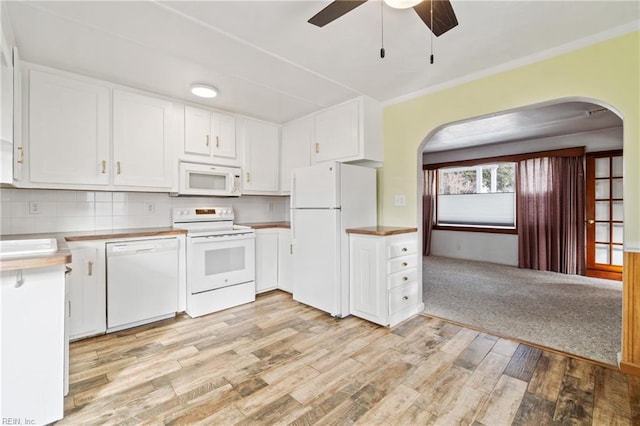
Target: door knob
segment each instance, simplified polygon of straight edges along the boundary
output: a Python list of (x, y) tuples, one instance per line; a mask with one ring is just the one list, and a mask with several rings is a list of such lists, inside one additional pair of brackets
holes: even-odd
[(591, 219), (587, 220), (586, 219), (586, 223), (590, 225), (593, 225), (595, 222), (595, 220)]

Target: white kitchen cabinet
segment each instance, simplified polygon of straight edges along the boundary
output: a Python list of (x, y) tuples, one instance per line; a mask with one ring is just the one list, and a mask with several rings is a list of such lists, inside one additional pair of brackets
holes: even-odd
[(292, 293), (293, 285), (293, 250), (291, 230), (287, 228), (277, 228), (278, 236), (278, 289), (291, 293)]
[(383, 158), (382, 131), (382, 105), (369, 97), (361, 97), (324, 110), (314, 115), (314, 134), (312, 142), (312, 163), (330, 161), (351, 162), (377, 166), (381, 165)]
[(189, 161), (211, 164), (240, 166), (240, 160), (238, 153), (236, 139), (236, 120), (234, 116), (201, 108), (186, 105), (184, 111), (184, 146), (182, 158)]
[(255, 274), (256, 294), (278, 288), (278, 233), (276, 228), (268, 228), (266, 229), (259, 229), (255, 230), (256, 238), (256, 250), (255, 255), (256, 263)]
[(67, 242), (72, 254), (72, 258), (68, 307), (69, 311), (69, 335), (71, 340), (106, 333), (106, 282), (105, 259), (105, 241), (84, 241), (82, 242)]
[(13, 420), (22, 422), (13, 424), (49, 424), (63, 418), (64, 358), (65, 349), (64, 328), (65, 306), (65, 264), (47, 267), (5, 271), (0, 272), (0, 322), (1, 326), (0, 345), (2, 352), (0, 359), (0, 418), (9, 421)]
[(19, 154), (28, 157), (29, 179), (32, 183), (55, 184), (108, 185), (110, 178), (110, 91), (108, 87), (68, 76), (31, 69), (29, 73), (28, 140), (28, 151)]
[(291, 173), (294, 168), (306, 167), (310, 165), (311, 151), (311, 142), (313, 134), (313, 120), (310, 116), (303, 119), (292, 122), (282, 126), (281, 141), (280, 174), (280, 192), (284, 194), (290, 193), (291, 187)]
[(163, 189), (170, 190), (172, 183), (172, 169), (176, 159), (172, 155), (170, 139), (170, 121), (172, 113), (172, 103), (165, 100), (130, 92), (114, 89), (113, 94), (113, 185)]
[(7, 38), (3, 33), (0, 42), (0, 137), (0, 183), (12, 183), (13, 179), (13, 105), (14, 88), (13, 59), (12, 48), (8, 45)]
[(243, 149), (243, 194), (278, 194), (279, 174), (279, 155), (280, 149), (279, 126), (269, 123), (244, 118), (241, 122)]
[(184, 154), (202, 155), (206, 158), (211, 156), (211, 112), (204, 109), (192, 107), (187, 105), (184, 112), (185, 127), (184, 130)]
[(421, 311), (424, 305), (421, 301), (417, 278), (417, 236), (415, 232), (379, 236), (354, 233), (350, 233), (350, 304), (351, 314), (381, 325), (393, 326)]

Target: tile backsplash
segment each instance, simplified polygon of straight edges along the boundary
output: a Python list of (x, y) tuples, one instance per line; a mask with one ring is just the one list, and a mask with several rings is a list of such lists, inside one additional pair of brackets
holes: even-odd
[(289, 197), (263, 196), (222, 197), (172, 197), (164, 193), (117, 192), (54, 190), (0, 188), (0, 234), (21, 234), (26, 233), (82, 231), (171, 226), (171, 211), (172, 207), (203, 206), (233, 206), (235, 213), (235, 222), (240, 223), (289, 220)]

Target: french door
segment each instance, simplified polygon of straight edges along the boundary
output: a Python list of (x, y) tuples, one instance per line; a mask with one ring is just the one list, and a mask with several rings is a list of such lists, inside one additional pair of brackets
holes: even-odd
[(586, 231), (587, 239), (586, 254), (587, 276), (618, 280), (622, 280), (623, 252), (623, 231), (624, 227), (623, 214), (623, 192), (622, 151), (610, 151), (606, 152), (587, 154), (586, 177)]

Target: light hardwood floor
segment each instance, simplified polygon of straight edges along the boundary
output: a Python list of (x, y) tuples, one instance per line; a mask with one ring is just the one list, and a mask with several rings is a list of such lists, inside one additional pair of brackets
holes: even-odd
[(419, 315), (390, 330), (353, 317), (338, 319), (293, 301), (289, 294), (278, 291), (259, 296), (256, 302), (195, 319), (184, 316), (151, 325), (72, 343), (70, 361), (70, 393), (65, 399), (65, 418), (58, 424), (290, 424), (297, 425), (328, 424), (398, 425), (450, 424), (496, 425), (527, 424), (640, 425), (640, 378), (464, 328), (436, 319)]

